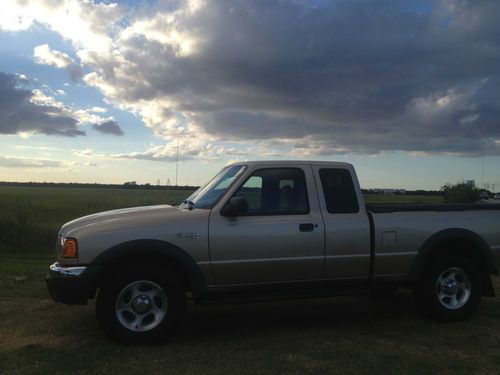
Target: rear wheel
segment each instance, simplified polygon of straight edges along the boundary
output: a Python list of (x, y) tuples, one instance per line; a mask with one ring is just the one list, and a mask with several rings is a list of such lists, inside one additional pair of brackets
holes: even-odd
[(182, 286), (177, 276), (170, 269), (145, 266), (129, 267), (116, 272), (101, 289), (96, 302), (96, 311), (99, 322), (102, 328), (111, 338), (128, 343), (152, 344), (162, 342), (174, 331), (183, 315), (185, 307), (185, 298)]
[(463, 256), (444, 255), (433, 259), (428, 265), (424, 271), (423, 277), (420, 281), (415, 290), (415, 295), (418, 305), (425, 314), (438, 321), (457, 321), (465, 319), (475, 312), (481, 300), (482, 292), (482, 284), (479, 270), (475, 263)]

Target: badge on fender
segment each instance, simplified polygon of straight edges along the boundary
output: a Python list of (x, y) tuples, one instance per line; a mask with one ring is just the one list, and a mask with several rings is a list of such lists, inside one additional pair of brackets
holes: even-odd
[(180, 238), (195, 239), (199, 239), (201, 234), (193, 232), (189, 232), (187, 233), (177, 233), (177, 237)]

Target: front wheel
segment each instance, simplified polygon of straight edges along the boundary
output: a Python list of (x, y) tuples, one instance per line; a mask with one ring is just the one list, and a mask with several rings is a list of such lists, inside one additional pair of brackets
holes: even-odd
[(182, 286), (175, 274), (167, 268), (161, 268), (146, 266), (128, 267), (115, 273), (101, 289), (96, 302), (96, 313), (101, 327), (111, 338), (128, 343), (151, 344), (162, 342), (172, 333), (178, 324), (184, 312), (185, 306), (185, 298)]
[(415, 295), (418, 306), (425, 314), (438, 321), (459, 321), (465, 319), (475, 312), (481, 300), (482, 292), (482, 284), (479, 270), (475, 263), (465, 257), (459, 256), (446, 255), (437, 257), (430, 262), (424, 271), (423, 277), (415, 289)]

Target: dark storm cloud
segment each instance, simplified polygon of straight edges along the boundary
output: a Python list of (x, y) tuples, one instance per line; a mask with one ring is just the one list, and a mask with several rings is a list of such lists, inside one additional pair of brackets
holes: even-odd
[(65, 113), (63, 109), (55, 105), (38, 103), (30, 100), (34, 95), (33, 91), (20, 87), (24, 80), (15, 75), (0, 72), (0, 134), (14, 134), (22, 132), (34, 132), (49, 135), (55, 135), (72, 137), (82, 135), (86, 135), (84, 131), (79, 130), (77, 126), (78, 120), (70, 115)]
[(115, 120), (109, 120), (99, 124), (93, 124), (92, 127), (97, 131), (103, 134), (113, 135), (117, 136), (121, 136), (125, 134), (124, 133), (123, 131)]
[[(295, 139), (307, 138), (320, 152), (342, 148), (362, 153), (396, 150), (455, 153), (469, 155), (500, 152), (500, 73), (500, 1), (378, 1), (339, 1), (311, 3), (260, 1), (209, 2), (197, 12), (186, 12), (175, 15), (176, 30), (195, 40), (192, 53), (181, 54), (173, 44), (164, 43), (136, 32), (118, 41), (120, 57), (94, 56), (94, 64), (103, 80), (117, 89), (109, 95), (115, 100), (130, 104), (168, 98), (164, 113), (181, 113), (188, 121), (193, 120), (205, 131), (216, 138), (230, 140)], [(159, 34), (172, 26), (157, 15), (151, 18), (150, 28)]]

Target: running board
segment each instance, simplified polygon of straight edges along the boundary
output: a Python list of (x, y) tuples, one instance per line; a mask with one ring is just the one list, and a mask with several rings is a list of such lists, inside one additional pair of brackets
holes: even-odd
[(329, 297), (357, 295), (370, 293), (371, 288), (356, 286), (347, 288), (337, 289), (309, 290), (285, 291), (252, 292), (248, 291), (239, 293), (222, 293), (224, 292), (211, 293), (203, 297), (196, 300), (196, 304), (205, 305), (242, 304), (251, 303), (279, 301), (302, 299), (323, 298)]

